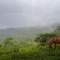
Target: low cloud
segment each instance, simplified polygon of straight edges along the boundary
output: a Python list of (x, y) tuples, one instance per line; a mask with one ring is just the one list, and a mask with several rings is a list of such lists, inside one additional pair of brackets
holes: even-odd
[(25, 27), (40, 26), (46, 26), (50, 24), (57, 23), (55, 22), (60, 22), (60, 0), (0, 0), (0, 25), (3, 25), (1, 26), (0, 27), (0, 28), (4, 27), (3, 28), (8, 26), (9, 27)]

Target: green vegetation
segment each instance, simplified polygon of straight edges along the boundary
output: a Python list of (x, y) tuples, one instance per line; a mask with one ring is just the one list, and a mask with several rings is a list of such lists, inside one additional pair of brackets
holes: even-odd
[(6, 38), (0, 45), (0, 60), (60, 60), (60, 48), (59, 44), (56, 50), (52, 48), (53, 49), (49, 49), (48, 46), (49, 45), (45, 45), (43, 46), (38, 44), (38, 42), (32, 41), (28, 42), (30, 41), (26, 42), (28, 41), (20, 42), (19, 43), (12, 38), (10, 37)]
[[(53, 36), (53, 35), (60, 35), (60, 32), (58, 31), (59, 29), (56, 29), (54, 32), (51, 33), (41, 33), (37, 35), (34, 40), (28, 40), (28, 38), (26, 40), (23, 37), (24, 41), (20, 41), (15, 39), (15, 38), (12, 37), (9, 37), (3, 40), (3, 41), (1, 41), (1, 43), (0, 43), (0, 60), (60, 60), (60, 45), (57, 45), (57, 48), (55, 50), (54, 47), (52, 49), (49, 49), (47, 41), (48, 41), (48, 38), (50, 38), (51, 36)], [(25, 34), (25, 32), (23, 34)], [(10, 35), (8, 34), (8, 36)], [(42, 37), (41, 39), (40, 37)], [(27, 36), (27, 37), (29, 37)], [(1, 32), (0, 33), (1, 33)], [(19, 33), (18, 33), (19, 34)], [(3, 34), (2, 34), (3, 35)], [(27, 34), (28, 35), (28, 34)], [(7, 36), (7, 35), (6, 35)], [(11, 35), (12, 36), (12, 35)], [(29, 36), (30, 36), (30, 35)], [(16, 37), (16, 36), (15, 36)]]
[(43, 45), (47, 43), (50, 37), (56, 35), (55, 33), (40, 33), (40, 35), (39, 33), (35, 39), (35, 41), (39, 43), (41, 45)]

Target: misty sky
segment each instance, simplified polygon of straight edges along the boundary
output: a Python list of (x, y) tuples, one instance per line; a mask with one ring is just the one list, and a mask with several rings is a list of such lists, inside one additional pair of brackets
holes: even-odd
[(60, 22), (60, 0), (0, 0), (0, 30), (1, 28), (14, 27), (25, 27), (40, 26), (45, 26), (56, 22)]

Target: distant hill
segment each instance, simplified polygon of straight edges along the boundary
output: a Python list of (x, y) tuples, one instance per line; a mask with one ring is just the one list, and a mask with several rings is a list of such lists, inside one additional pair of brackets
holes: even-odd
[(9, 28), (0, 30), (0, 40), (3, 40), (7, 37), (12, 37), (17, 40), (25, 40), (28, 39), (26, 40), (33, 39), (36, 35), (37, 33), (44, 32), (49, 32), (53, 31), (53, 28), (51, 27), (31, 27), (29, 28)]

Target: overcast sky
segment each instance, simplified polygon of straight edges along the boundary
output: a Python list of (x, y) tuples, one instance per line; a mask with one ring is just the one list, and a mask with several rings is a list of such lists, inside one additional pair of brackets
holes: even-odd
[(56, 22), (60, 22), (60, 0), (0, 0), (0, 28), (15, 27), (25, 27), (40, 26), (45, 26)]

